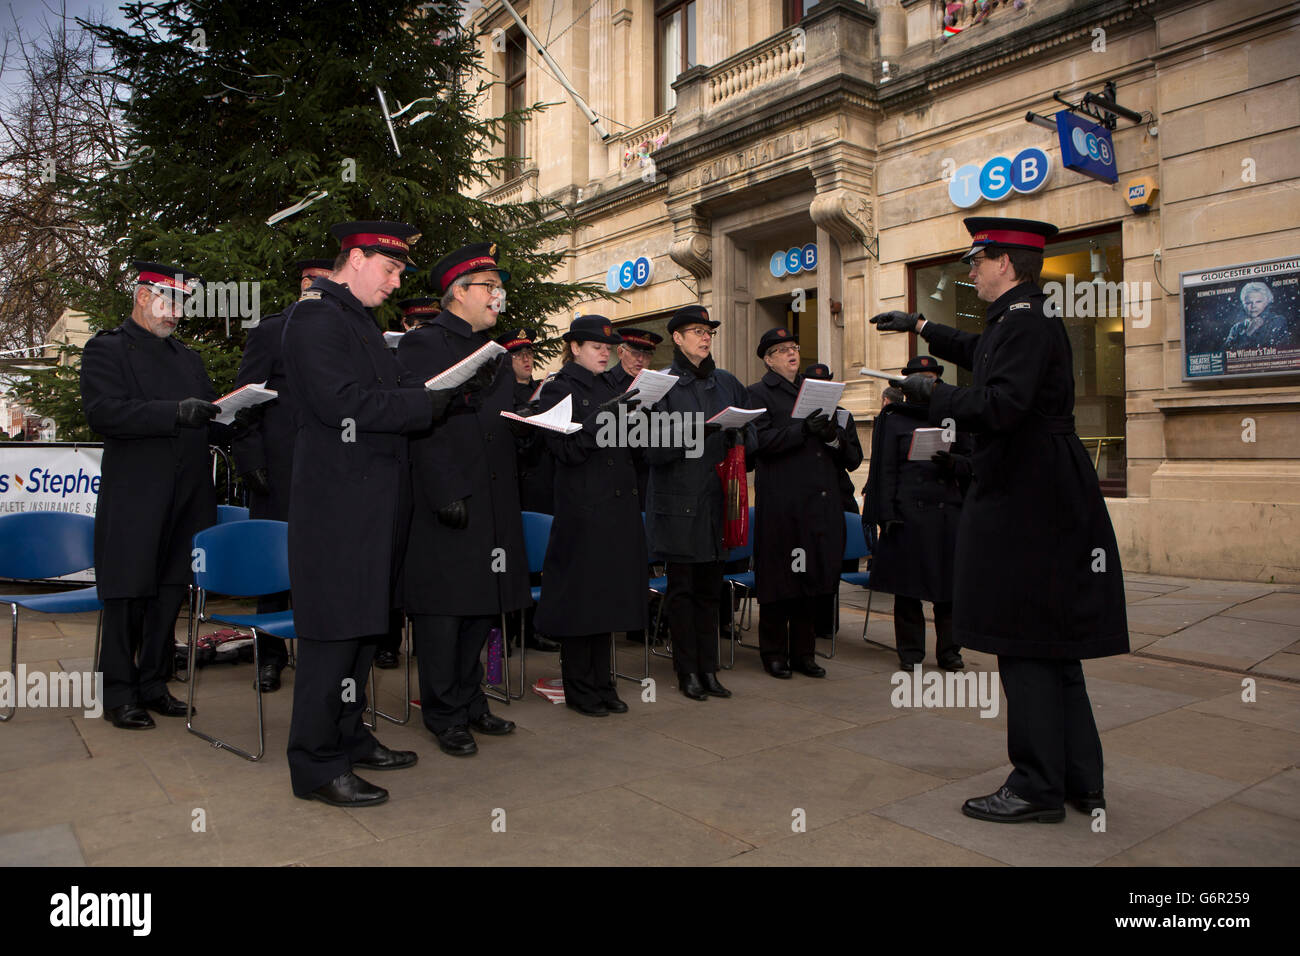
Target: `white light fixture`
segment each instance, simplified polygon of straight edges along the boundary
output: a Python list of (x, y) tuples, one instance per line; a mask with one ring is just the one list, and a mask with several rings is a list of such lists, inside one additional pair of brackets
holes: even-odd
[(880, 82), (882, 83), (889, 82), (891, 78), (890, 73), (890, 66), (888, 60), (881, 60), (881, 75)]
[(1106, 271), (1106, 258), (1104, 252), (1094, 244), (1090, 249), (1090, 266), (1094, 280), (1101, 281)]
[(942, 301), (944, 292), (947, 286), (948, 278), (946, 274), (940, 276), (934, 291), (928, 296), (933, 300), (938, 301)]

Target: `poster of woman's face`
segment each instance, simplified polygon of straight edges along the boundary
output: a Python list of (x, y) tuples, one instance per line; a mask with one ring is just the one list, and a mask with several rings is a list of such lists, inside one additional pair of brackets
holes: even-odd
[(1183, 273), (1179, 276), (1185, 362), (1184, 379), (1255, 377), (1300, 372), (1300, 257)]

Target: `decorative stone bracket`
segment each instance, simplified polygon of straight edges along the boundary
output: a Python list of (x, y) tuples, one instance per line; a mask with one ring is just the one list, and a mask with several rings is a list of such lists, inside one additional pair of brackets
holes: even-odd
[(867, 197), (853, 190), (839, 188), (817, 193), (810, 206), (809, 213), (814, 223), (831, 234), (843, 249), (851, 242), (858, 241), (869, 248), (875, 239), (874, 216), (872, 206)]
[(673, 238), (668, 251), (672, 260), (689, 272), (698, 280), (708, 277), (712, 272), (711, 236), (697, 227), (680, 230)]

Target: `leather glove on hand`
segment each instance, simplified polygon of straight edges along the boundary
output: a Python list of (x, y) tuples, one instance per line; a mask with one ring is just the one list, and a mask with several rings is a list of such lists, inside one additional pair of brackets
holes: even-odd
[(627, 405), (629, 413), (635, 411), (640, 406), (640, 402), (638, 398), (639, 390), (631, 390), (603, 403), (598, 407), (598, 411), (612, 411), (620, 404)]
[(904, 378), (900, 387), (908, 401), (928, 404), (935, 387), (935, 380), (925, 373), (913, 373)]
[(451, 403), (459, 392), (454, 389), (427, 389), (431, 402), (432, 412), (432, 422), (436, 423), (444, 419)]
[(803, 426), (806, 434), (813, 436), (824, 442), (833, 442), (837, 436), (837, 430), (835, 425), (824, 412), (818, 411), (803, 420)]
[(221, 409), (218, 405), (199, 398), (187, 398), (179, 402), (176, 421), (179, 426), (195, 428), (205, 426), (220, 413)]
[(722, 426), (711, 422), (705, 422), (703, 429), (703, 434), (706, 439), (710, 436), (724, 430)]
[(500, 355), (484, 363), (469, 381), (460, 389), (467, 392), (476, 392), (489, 387), (495, 382), (501, 365)]
[(868, 320), (881, 331), (901, 332), (915, 331), (918, 323), (924, 320), (924, 315), (918, 312), (910, 313), (895, 310), (876, 314)]
[(263, 467), (259, 467), (251, 471), (244, 473), (239, 476), (248, 490), (262, 496), (269, 496), (271, 492), (268, 471)]
[(467, 499), (459, 499), (444, 506), (438, 510), (437, 515), (439, 522), (445, 526), (455, 530), (462, 530), (467, 527), (469, 518)]
[(891, 519), (884, 522), (882, 535), (886, 535), (899, 530), (903, 527), (903, 520)]
[(956, 454), (942, 450), (931, 456), (931, 461), (937, 465), (944, 476), (962, 481), (968, 480), (971, 475), (970, 458), (964, 455)]
[(242, 432), (255, 425), (260, 421), (266, 409), (266, 403), (259, 404), (242, 408), (235, 413), (234, 420), (234, 426), (237, 432)]
[(538, 430), (535, 427), (514, 419), (504, 417), (502, 419), (515, 439), (527, 439)]

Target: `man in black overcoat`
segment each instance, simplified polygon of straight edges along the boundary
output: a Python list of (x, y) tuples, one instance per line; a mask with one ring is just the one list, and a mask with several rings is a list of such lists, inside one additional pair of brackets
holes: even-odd
[(288, 758), (294, 795), (346, 807), (377, 805), (387, 800), (387, 792), (357, 776), (353, 769), (390, 770), (414, 765), (416, 753), (386, 749), (364, 726), (365, 688), (377, 641), (388, 631), (393, 608), (401, 606), (396, 587), (410, 519), (410, 481), (407, 433), (426, 429), (445, 412), (449, 394), (425, 390), (421, 380), (403, 378), (371, 311), (399, 287), (416, 229), (403, 223), (374, 221), (340, 224), (331, 228), (343, 246), (330, 279), (317, 277), (284, 326), (283, 352), (288, 385), (299, 412), (289, 513), (289, 559), (298, 647)]
[(226, 438), (225, 429), (210, 422), (219, 413), (215, 393), (199, 354), (173, 337), (187, 298), (199, 288), (199, 277), (181, 268), (152, 262), (135, 262), (136, 280), (130, 317), (117, 327), (97, 333), (85, 346), (80, 373), (83, 409), (90, 427), (105, 439), (95, 525), (95, 562), (98, 593), (104, 604), (102, 647), (97, 669), (103, 672), (103, 707), (112, 724), (122, 729), (146, 729), (156, 726), (146, 710), (173, 717), (185, 717), (188, 707), (169, 693), (165, 684), (172, 674), (175, 623), (191, 578), (191, 549), (194, 534), (216, 523), (216, 500), (208, 446), (210, 438)]
[(1044, 313), (1045, 295), (1037, 284), (1046, 240), (1057, 232), (1055, 225), (1029, 220), (970, 217), (964, 221), (972, 236), (969, 276), (979, 298), (988, 303), (985, 332), (977, 335), (928, 322), (918, 313), (887, 312), (871, 318), (881, 331), (914, 331), (926, 339), (932, 354), (973, 371), (973, 385), (963, 388), (935, 382), (919, 372), (905, 378), (902, 387), (907, 397), (929, 402), (929, 424), (974, 431), (973, 484), (965, 500), (958, 535), (954, 587), (953, 634), (959, 645), (998, 655), (1000, 677), (1007, 698), (1008, 752), (1015, 769), (998, 792), (966, 801), (962, 809), (969, 816), (997, 822), (1061, 821), (1066, 801), (1085, 813), (1104, 806), (1101, 747), (1079, 660), (1129, 651), (1121, 565), (1113, 530), (1093, 465), (1074, 430), (1074, 370), (1071, 346), (1062, 320)]
[[(445, 753), (464, 757), (478, 752), (471, 728), (487, 735), (508, 735), (516, 724), (491, 714), (482, 688), (483, 670), (480, 656), (491, 628), (500, 624), (502, 615), (531, 605), (516, 472), (515, 434), (499, 412), (514, 410), (514, 377), (499, 356), (482, 367), (458, 392), (444, 423), (412, 440), (415, 504), (406, 564), (406, 610), (411, 617), (419, 670), (422, 718)], [(491, 342), (488, 334), (504, 305), (506, 273), (498, 269), (495, 243), (476, 243), (444, 257), (432, 269), (431, 284), (442, 293), (443, 311), (404, 334), (397, 353), (402, 367), (423, 379), (439, 374)]]

